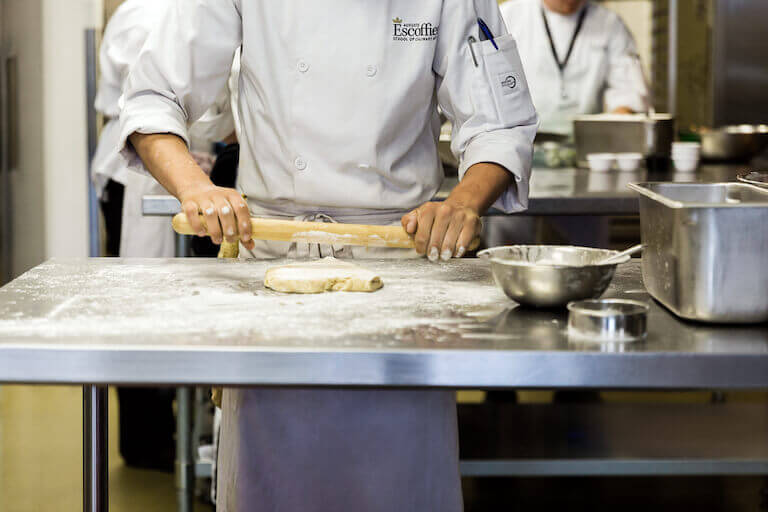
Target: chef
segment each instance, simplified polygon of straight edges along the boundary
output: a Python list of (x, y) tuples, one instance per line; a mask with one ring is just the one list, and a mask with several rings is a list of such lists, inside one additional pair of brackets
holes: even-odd
[(501, 11), (510, 33), (514, 35), (528, 78), (532, 97), (541, 121), (541, 132), (568, 134), (572, 132), (572, 116), (607, 112), (623, 114), (646, 111), (649, 92), (644, 81), (633, 37), (619, 16), (613, 12), (588, 0), (510, 0), (501, 5)]
[[(394, 0), (390, 2), (214, 0), (178, 0), (157, 31), (151, 34), (129, 76), (121, 116), (121, 142), (129, 159), (139, 155), (151, 173), (178, 199), (200, 235), (205, 234), (197, 213), (204, 214), (213, 241), (241, 241), (246, 254), (256, 257), (308, 255), (366, 256), (366, 251), (349, 252), (332, 247), (256, 242), (251, 238), (249, 215), (375, 224), (401, 223), (415, 237), (417, 252), (434, 260), (463, 256), (480, 229), (480, 215), (493, 204), (509, 213), (526, 208), (532, 146), (537, 120), (513, 37), (507, 35), (495, 0)], [(387, 390), (225, 389), (218, 488), (221, 511), (435, 510), (458, 511), (462, 508), (458, 463), (455, 399), (450, 391)], [(186, 125), (204, 112), (226, 80), (234, 51), (242, 44), (238, 113), (241, 151), (237, 190), (214, 186), (189, 155)], [(453, 123), (453, 149), (460, 162), (460, 183), (444, 203), (430, 202), (444, 178), (437, 156), (438, 104)], [(301, 336), (302, 321), (291, 327)], [(484, 20), (486, 31), (479, 30), (478, 18)]]

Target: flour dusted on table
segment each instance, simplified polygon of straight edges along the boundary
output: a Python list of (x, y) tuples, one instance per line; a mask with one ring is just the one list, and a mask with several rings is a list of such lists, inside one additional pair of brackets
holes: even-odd
[(0, 339), (0, 344), (11, 339), (50, 344), (55, 337), (85, 344), (100, 343), (104, 337), (120, 337), (126, 345), (150, 345), (176, 343), (199, 345), (266, 346), (281, 344), (322, 346), (380, 338), (383, 347), (401, 330), (438, 322), (463, 323), (479, 314), (489, 317), (500, 313), (512, 304), (495, 285), (486, 262), (471, 260), (431, 263), (425, 260), (357, 260), (358, 264), (380, 276), (386, 285), (374, 293), (313, 294), (279, 293), (264, 287), (264, 278), (267, 268), (295, 264), (306, 260), (239, 260), (197, 259), (144, 260), (92, 259), (86, 260), (50, 261), (26, 273), (10, 285), (0, 289)]
[(365, 292), (372, 292), (380, 289), (383, 285), (381, 278), (375, 273), (353, 264), (330, 257), (320, 260), (303, 263), (292, 264), (270, 268), (266, 272), (264, 282), (265, 286), (276, 291), (290, 293), (320, 293), (330, 291)]

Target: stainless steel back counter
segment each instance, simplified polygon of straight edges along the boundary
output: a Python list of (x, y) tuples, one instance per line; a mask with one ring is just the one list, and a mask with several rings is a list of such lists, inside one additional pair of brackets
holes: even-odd
[[(694, 173), (664, 172), (650, 172), (643, 170), (635, 172), (621, 172), (595, 173), (585, 169), (572, 168), (554, 169), (538, 168), (533, 170), (530, 188), (529, 210), (515, 215), (637, 215), (639, 210), (637, 194), (627, 188), (628, 183), (645, 181), (706, 182), (736, 181), (737, 174), (748, 169), (747, 165), (725, 164), (721, 165), (707, 164)], [(173, 196), (145, 196), (142, 207), (144, 215), (169, 216), (180, 212), (180, 204)], [(439, 201), (445, 199), (459, 181), (455, 176), (446, 178), (436, 197)], [(491, 210), (487, 215), (503, 215), (501, 211)]]

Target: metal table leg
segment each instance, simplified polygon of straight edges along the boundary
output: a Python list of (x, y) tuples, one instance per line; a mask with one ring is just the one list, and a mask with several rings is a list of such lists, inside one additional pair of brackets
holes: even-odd
[(108, 388), (104, 386), (83, 386), (83, 512), (107, 512), (109, 507), (108, 488)]
[(190, 237), (185, 235), (175, 234), (175, 257), (183, 258), (188, 256), (190, 249)]
[(192, 512), (193, 506), (195, 485), (194, 458), (193, 454), (192, 425), (193, 414), (192, 400), (194, 389), (189, 387), (179, 387), (177, 391), (177, 402), (176, 453), (177, 505), (178, 512)]
[[(193, 405), (192, 400), (194, 389), (187, 387), (179, 387), (176, 392), (177, 410), (176, 439), (176, 460), (177, 510), (181, 512), (192, 512), (194, 501), (195, 479), (194, 465), (195, 461), (192, 436), (193, 425)], [(177, 234), (175, 240), (175, 257), (187, 257), (190, 249), (190, 238), (186, 236)]]

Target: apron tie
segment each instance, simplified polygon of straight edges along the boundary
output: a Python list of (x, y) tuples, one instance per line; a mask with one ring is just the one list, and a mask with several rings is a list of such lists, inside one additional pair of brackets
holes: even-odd
[[(316, 243), (296, 242), (292, 242), (289, 249), (288, 256), (292, 258), (322, 258), (330, 256), (337, 258), (352, 258), (353, 255), (350, 247), (342, 245), (328, 245)], [(310, 222), (339, 223), (332, 217), (323, 213), (313, 213), (294, 217), (295, 221)]]

